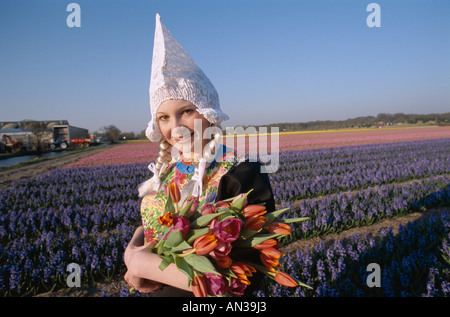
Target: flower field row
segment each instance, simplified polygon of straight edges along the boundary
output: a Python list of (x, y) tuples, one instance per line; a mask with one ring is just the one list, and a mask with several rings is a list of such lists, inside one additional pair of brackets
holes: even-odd
[(305, 239), (326, 234), (339, 232), (346, 229), (369, 225), (377, 222), (382, 219), (406, 214), (413, 211), (419, 211), (427, 208), (450, 204), (450, 175), (422, 179), (412, 182), (382, 185), (372, 188), (355, 191), (329, 195), (322, 197), (301, 200), (297, 207), (293, 206), (291, 202), (282, 202), (282, 206), (291, 208), (290, 212), (286, 212), (286, 216), (293, 217), (309, 217), (310, 219), (299, 224), (292, 225), (293, 231), (287, 242), (299, 239)]
[(322, 148), (379, 143), (401, 142), (428, 139), (445, 138), (450, 137), (450, 127), (442, 127), (405, 128), (391, 129), (385, 129), (351, 130), (321, 131), (313, 131), (309, 132), (284, 134), (280, 135), (279, 145), (280, 151), (291, 151), (315, 148)]
[[(450, 127), (424, 127), (422, 128), (380, 129), (341, 130), (331, 131), (308, 131), (297, 133), (286, 133), (280, 132), (279, 136), (278, 149), (280, 152), (289, 151), (296, 151), (306, 149), (337, 147), (366, 144), (400, 142), (418, 140), (429, 140), (450, 137)], [(74, 167), (100, 166), (109, 165), (140, 163), (148, 163), (155, 160), (158, 150), (159, 143), (145, 142), (135, 142), (116, 145), (102, 152), (80, 160), (68, 166), (69, 168)], [(250, 142), (253, 138), (237, 136), (232, 139), (228, 137), (224, 140), (225, 145), (231, 143), (231, 147), (239, 149), (238, 145), (241, 141), (245, 143), (247, 151)], [(269, 152), (278, 150), (270, 148), (271, 138), (268, 136), (262, 136), (258, 141), (268, 148)]]
[[(448, 211), (444, 211), (440, 217), (432, 216), (428, 220), (418, 221), (399, 227), (399, 234), (394, 235), (391, 226), (382, 231), (379, 237), (353, 235), (347, 243), (336, 240), (333, 245), (327, 246), (322, 242), (312, 249), (299, 250), (294, 253), (286, 255), (287, 260), (283, 262), (282, 269), (313, 287), (312, 291), (302, 288), (290, 289), (282, 288), (268, 280), (256, 296), (297, 296), (301, 297), (360, 296), (368, 297), (381, 296), (389, 297), (412, 296), (450, 296), (450, 215)], [(377, 264), (379, 269), (379, 282), (378, 287), (368, 284), (369, 276), (373, 271), (367, 267), (372, 263)]]
[[(124, 273), (123, 252), (140, 220), (137, 185), (150, 176), (146, 163), (69, 168), (54, 170), (48, 174), (15, 183), (12, 188), (0, 190), (0, 296), (31, 295), (66, 286), (66, 266), (72, 262), (80, 264), (83, 283), (87, 285), (105, 277), (110, 278)], [(450, 151), (450, 138), (389, 144), (378, 144), (282, 153), (280, 171), (270, 175), (278, 205), (294, 207), (286, 216), (307, 217), (312, 219), (293, 226), (292, 239), (305, 239), (315, 236), (373, 223), (384, 218), (407, 213), (413, 210), (448, 203), (450, 178), (448, 159)], [(305, 183), (310, 187), (302, 193), (295, 194), (299, 183)], [(321, 291), (315, 295), (331, 294)], [(283, 196), (286, 191), (292, 192)]]
[(295, 200), (345, 191), (377, 185), (397, 182), (443, 174), (450, 173), (450, 138), (445, 139), (366, 145), (297, 151), (280, 152), (280, 167), (277, 172), (269, 175), (273, 187), (275, 199), (279, 201), (286, 200)]

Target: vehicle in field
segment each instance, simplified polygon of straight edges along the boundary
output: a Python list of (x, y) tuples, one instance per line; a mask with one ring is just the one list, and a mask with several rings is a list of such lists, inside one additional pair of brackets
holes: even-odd
[(65, 149), (69, 147), (74, 146), (89, 147), (92, 142), (87, 129), (72, 126), (68, 125), (54, 125), (52, 128), (52, 142), (50, 148), (53, 150), (58, 148)]

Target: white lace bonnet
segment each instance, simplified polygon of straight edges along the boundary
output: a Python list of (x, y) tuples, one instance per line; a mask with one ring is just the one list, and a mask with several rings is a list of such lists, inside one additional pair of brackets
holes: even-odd
[[(156, 23), (150, 84), (149, 88), (151, 119), (146, 130), (146, 137), (153, 142), (161, 141), (161, 134), (155, 119), (157, 110), (161, 103), (169, 99), (190, 101), (197, 107), (197, 111), (205, 117), (212, 124), (219, 126), (221, 122), (230, 119), (227, 115), (221, 111), (218, 94), (212, 83), (194, 61), (161, 22), (159, 14), (156, 14)], [(182, 198), (180, 202), (190, 193), (197, 197), (201, 192), (203, 175), (207, 164), (205, 158), (201, 158), (195, 168), (195, 172), (191, 180), (183, 189), (181, 193)], [(154, 163), (150, 163), (149, 168), (154, 174), (152, 178), (139, 185), (139, 197), (143, 197), (148, 193), (160, 190), (161, 185), (160, 174), (164, 171), (164, 167), (157, 173)]]
[(150, 101), (151, 119), (146, 130), (146, 137), (153, 142), (161, 141), (161, 135), (156, 120), (156, 113), (160, 104), (166, 100), (184, 100), (192, 102), (198, 109), (196, 110), (205, 117), (212, 124), (220, 125), (221, 122), (230, 119), (227, 115), (221, 111), (220, 106), (218, 93), (209, 79), (190, 56), (161, 22), (159, 14), (156, 14), (156, 22), (150, 84), (149, 89)]

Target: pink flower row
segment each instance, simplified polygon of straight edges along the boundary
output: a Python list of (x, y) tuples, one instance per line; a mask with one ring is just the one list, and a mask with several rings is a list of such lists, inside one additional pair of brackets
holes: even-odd
[[(316, 148), (346, 146), (351, 145), (394, 142), (441, 138), (450, 138), (450, 127), (425, 127), (423, 128), (385, 129), (371, 130), (363, 130), (314, 133), (286, 134), (279, 135), (279, 151), (287, 151)], [(114, 146), (70, 165), (67, 167), (96, 166), (138, 163), (150, 163), (156, 159), (158, 151), (158, 143), (143, 142), (141, 143), (129, 143)], [(267, 143), (267, 149), (271, 152), (270, 141), (270, 136), (260, 138), (259, 142)], [(249, 147), (249, 139), (245, 142), (247, 152)], [(237, 142), (231, 142), (231, 146), (234, 143), (234, 147), (238, 148)], [(225, 144), (230, 144), (228, 139)]]
[(101, 152), (82, 159), (66, 167), (102, 166), (107, 165), (125, 164), (138, 163), (149, 163), (155, 160), (157, 156), (159, 143), (144, 142), (140, 143), (127, 143), (110, 147)]

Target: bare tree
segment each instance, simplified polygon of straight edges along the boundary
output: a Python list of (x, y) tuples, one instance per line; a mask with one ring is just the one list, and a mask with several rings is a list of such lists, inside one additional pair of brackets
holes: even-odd
[(101, 130), (105, 135), (110, 142), (113, 143), (117, 143), (119, 139), (121, 132), (115, 125), (108, 125), (110, 126), (105, 126), (101, 128)]
[(47, 136), (49, 132), (49, 128), (48, 128), (46, 123), (41, 121), (29, 120), (23, 120), (21, 124), (22, 128), (30, 130), (34, 136), (35, 137), (31, 140), (31, 144), (35, 146), (38, 153), (41, 153), (44, 147), (44, 142), (43, 142), (46, 136)]

